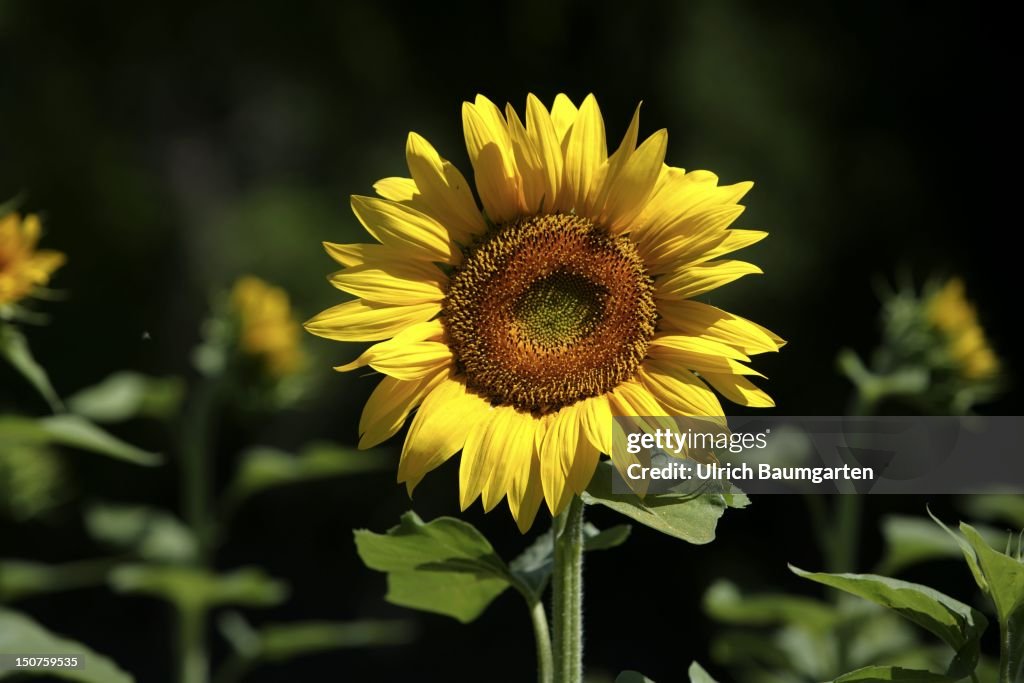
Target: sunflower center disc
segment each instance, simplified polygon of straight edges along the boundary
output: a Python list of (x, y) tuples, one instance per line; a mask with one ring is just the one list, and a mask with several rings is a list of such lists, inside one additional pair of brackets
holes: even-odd
[(635, 375), (653, 335), (656, 318), (652, 283), (631, 240), (610, 235), (585, 218), (564, 214), (524, 218), (498, 227), (466, 252), (463, 263), (451, 276), (442, 314), (450, 346), (469, 387), (497, 404), (507, 404), (541, 415), (605, 392)]

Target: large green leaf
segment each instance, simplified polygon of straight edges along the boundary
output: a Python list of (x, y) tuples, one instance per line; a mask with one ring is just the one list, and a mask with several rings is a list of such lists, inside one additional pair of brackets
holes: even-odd
[(184, 382), (177, 377), (158, 378), (132, 372), (122, 371), (111, 375), (98, 384), (79, 391), (67, 400), (68, 406), (72, 412), (97, 422), (118, 422), (138, 417), (167, 418), (176, 413), (184, 396)]
[(224, 605), (234, 605), (260, 607), (277, 605), (285, 599), (287, 592), (285, 584), (269, 577), (260, 569), (248, 567), (217, 575), (202, 568), (171, 565), (140, 565), (123, 565), (112, 572), (110, 580), (113, 587), (120, 592), (145, 594), (160, 598), (189, 610), (197, 611)]
[(974, 527), (961, 521), (960, 528), (963, 538), (957, 536), (938, 519), (932, 517), (960, 543), (965, 558), (979, 586), (994, 603), (1000, 627), (1000, 682), (1007, 683), (1019, 680), (1024, 674), (1024, 566), (1020, 559), (997, 551), (991, 547)]
[(0, 415), (0, 438), (7, 443), (34, 445), (58, 445), (90, 452), (141, 465), (150, 466), (158, 465), (162, 460), (160, 455), (142, 450), (117, 438), (80, 416), (67, 414), (34, 419), (11, 415)]
[(719, 579), (705, 592), (703, 604), (706, 612), (715, 619), (726, 623), (748, 625), (795, 624), (817, 631), (833, 628), (841, 616), (832, 605), (807, 597), (783, 594), (763, 594), (743, 595), (733, 583)]
[(685, 541), (696, 544), (705, 544), (714, 540), (718, 520), (728, 507), (744, 507), (750, 502), (743, 494), (652, 494), (641, 498), (633, 493), (614, 493), (612, 489), (613, 466), (606, 462), (599, 465), (591, 482), (583, 496), (584, 502), (591, 505), (601, 505), (612, 509), (644, 525)]
[(122, 549), (130, 550), (141, 559), (163, 562), (187, 562), (197, 557), (198, 543), (190, 529), (174, 516), (162, 510), (145, 506), (106, 504), (95, 504), (88, 508), (85, 515), (86, 527), (94, 538)]
[(22, 375), (48, 403), (55, 413), (64, 409), (57, 393), (54, 389), (44, 368), (37, 362), (32, 354), (26, 339), (16, 327), (0, 322), (0, 356), (6, 359), (14, 369)]
[(411, 510), (403, 515), (399, 524), (383, 535), (366, 530), (356, 530), (354, 534), (358, 553), (367, 567), (386, 573), (388, 585), (387, 600), (395, 604), (450, 616), (467, 624), (479, 616), (493, 600), (514, 582), (514, 578), (486, 538), (470, 524), (451, 517), (444, 517), (425, 523)]
[(791, 565), (790, 569), (797, 575), (869, 600), (892, 610), (936, 635), (956, 651), (958, 657), (952, 666), (952, 671), (967, 673), (976, 666), (979, 654), (979, 640), (987, 624), (984, 615), (967, 605), (931, 588), (918, 584), (873, 574), (836, 574), (807, 572)]
[(255, 447), (245, 454), (235, 479), (229, 487), (227, 496), (231, 504), (237, 504), (248, 497), (274, 487), (344, 475), (393, 467), (393, 462), (378, 452), (357, 451), (327, 443), (317, 443), (308, 446), (298, 455), (266, 447)]
[[(0, 653), (34, 655), (49, 654), (65, 656), (78, 655), (84, 659), (84, 667), (76, 669), (50, 669), (45, 672), (45, 676), (86, 683), (133, 683), (133, 677), (119, 667), (110, 659), (93, 651), (82, 644), (54, 634), (26, 615), (0, 607)], [(13, 677), (20, 677), (22, 672), (16, 673), (9, 669), (0, 669), (0, 680)]]
[(846, 674), (834, 679), (833, 683), (883, 683), (890, 682), (913, 683), (951, 683), (955, 680), (943, 675), (924, 670), (909, 669), (891, 666), (868, 666)]

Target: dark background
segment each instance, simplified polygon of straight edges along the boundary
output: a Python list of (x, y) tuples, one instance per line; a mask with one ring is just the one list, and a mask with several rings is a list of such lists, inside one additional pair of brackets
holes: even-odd
[[(714, 293), (710, 301), (766, 325), (791, 341), (779, 355), (756, 359), (781, 414), (837, 414), (846, 409), (851, 387), (834, 370), (835, 353), (844, 345), (868, 352), (877, 338), (875, 279), (906, 269), (919, 280), (932, 273), (962, 274), (1012, 378), (1012, 342), (1019, 309), (1003, 237), (1017, 229), (1009, 210), (1016, 173), (1002, 170), (1014, 146), (1003, 21), (981, 5), (919, 8), (892, 3), (587, 2), (435, 3), (177, 2), (0, 3), (0, 199), (23, 192), (23, 208), (45, 216), (45, 246), (66, 251), (70, 260), (54, 281), (70, 298), (45, 307), (53, 322), (29, 332), (37, 355), (66, 395), (122, 367), (160, 375), (191, 373), (189, 359), (212, 293), (251, 272), (287, 287), (302, 318), (340, 300), (323, 277), (334, 268), (318, 243), (368, 240), (347, 208), (348, 194), (369, 194), (375, 179), (404, 173), (404, 135), (416, 129), (468, 174), (458, 108), (478, 92), (521, 108), (529, 91), (550, 102), (556, 93), (596, 94), (615, 144), (638, 100), (643, 100), (642, 130), (670, 129), (669, 164), (713, 170), (726, 182), (756, 181), (738, 226), (769, 230), (770, 237), (743, 255), (766, 271)], [(523, 681), (534, 675), (533, 645), (526, 612), (510, 592), (470, 627), (383, 603), (384, 577), (360, 566), (349, 529), (390, 527), (411, 504), (388, 471), (264, 495), (244, 508), (218, 561), (222, 567), (256, 562), (293, 585), (293, 599), (282, 608), (250, 612), (251, 619), (408, 617), (421, 627), (416, 643), (397, 649), (344, 651), (258, 672), (252, 681), (384, 680)], [(807, 590), (786, 571), (786, 561), (812, 569), (821, 566), (801, 499), (762, 496), (749, 509), (725, 515), (715, 544), (695, 548), (639, 528), (625, 547), (587, 560), (587, 660), (592, 670), (640, 669), (659, 682), (679, 680), (691, 659), (707, 660), (709, 623), (699, 610), (699, 597), (712, 578), (729, 577), (748, 587), (781, 586)], [(95, 589), (30, 601), (23, 606), (50, 626), (111, 655), (145, 682), (170, 681), (169, 614), (162, 604)], [(259, 426), (226, 420), (218, 444), (222, 480), (243, 445), (262, 442), (292, 449), (324, 437), (349, 445), (372, 379), (332, 374), (328, 366), (354, 358), (359, 348), (310, 338), (309, 346), (321, 355), (323, 385), (314, 400)], [(145, 472), (81, 456), (72, 465), (89, 497), (176, 505), (174, 467)], [(62, 561), (92, 552), (78, 537), (77, 507), (70, 505), (48, 521), (16, 527), (0, 522), (1, 554)], [(457, 513), (455, 459), (417, 490), (416, 509), (424, 518)], [(508, 558), (525, 545), (505, 511), (484, 517), (477, 508), (467, 514)], [(45, 408), (2, 367), (0, 408), (39, 413)], [(144, 447), (164, 450), (165, 430), (143, 422), (117, 432)], [(923, 513), (923, 498), (870, 499), (869, 517), (896, 510)], [(864, 569), (878, 554), (877, 532), (869, 522), (864, 533)], [(932, 582), (964, 586), (966, 569), (952, 565)], [(1012, 393), (984, 412), (1019, 414), (1020, 402)], [(949, 500), (932, 500), (935, 511), (955, 516)], [(618, 520), (600, 509), (591, 518), (604, 526)]]

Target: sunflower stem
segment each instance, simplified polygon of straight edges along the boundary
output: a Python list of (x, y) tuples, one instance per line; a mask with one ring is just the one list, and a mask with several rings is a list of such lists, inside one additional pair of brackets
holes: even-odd
[(554, 624), (553, 641), (555, 660), (554, 683), (581, 683), (583, 642), (582, 627), (582, 600), (583, 596), (582, 577), (583, 551), (583, 501), (575, 495), (566, 510), (556, 518), (554, 527), (555, 539), (555, 550), (552, 591)]

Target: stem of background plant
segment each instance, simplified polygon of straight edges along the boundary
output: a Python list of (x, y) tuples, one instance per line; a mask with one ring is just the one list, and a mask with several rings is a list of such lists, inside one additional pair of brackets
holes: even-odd
[(582, 656), (583, 646), (582, 623), (582, 606), (583, 522), (583, 501), (575, 495), (566, 510), (556, 518), (554, 526), (555, 547), (552, 589), (554, 629), (553, 638), (555, 683), (582, 683)]
[(208, 447), (211, 436), (210, 426), (219, 400), (220, 383), (216, 377), (206, 377), (200, 381), (185, 411), (182, 428), (181, 459), (181, 490), (183, 514), (198, 542), (200, 559), (204, 562), (209, 560), (213, 536), (211, 512), (211, 474), (212, 468), (208, 455)]
[(552, 646), (548, 621), (543, 601), (538, 598), (531, 607), (531, 617), (536, 643), (538, 670), (538, 683), (553, 683), (553, 667)]
[(208, 657), (205, 642), (205, 610), (198, 605), (176, 603), (178, 623), (178, 631), (176, 644), (178, 657), (178, 683), (207, 683), (209, 675)]

